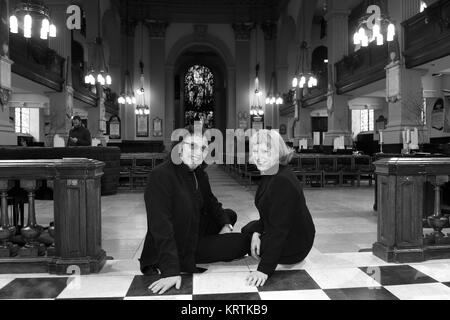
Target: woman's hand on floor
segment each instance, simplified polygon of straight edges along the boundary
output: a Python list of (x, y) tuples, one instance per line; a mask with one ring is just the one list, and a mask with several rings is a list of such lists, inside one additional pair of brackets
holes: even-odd
[(250, 274), (247, 278), (247, 285), (250, 286), (260, 287), (264, 286), (269, 276), (261, 272), (257, 271)]
[(261, 241), (260, 236), (262, 236), (258, 233), (254, 233), (252, 238), (251, 245), (251, 253), (252, 257), (258, 260), (260, 260), (260, 255)]
[(173, 277), (163, 278), (157, 281), (150, 285), (149, 290), (151, 290), (154, 294), (158, 294), (162, 295), (173, 287), (175, 286), (176, 290), (180, 290), (181, 286), (182, 279), (181, 276), (177, 276)]

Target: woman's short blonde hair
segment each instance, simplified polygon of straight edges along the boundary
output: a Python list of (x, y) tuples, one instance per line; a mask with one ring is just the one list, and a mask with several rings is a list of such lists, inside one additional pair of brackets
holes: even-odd
[(254, 133), (250, 139), (250, 154), (252, 154), (252, 150), (253, 146), (264, 144), (266, 145), (268, 150), (278, 149), (279, 155), (279, 164), (285, 166), (289, 164), (294, 156), (295, 151), (291, 148), (289, 148), (280, 134), (275, 130), (259, 130), (255, 133)]

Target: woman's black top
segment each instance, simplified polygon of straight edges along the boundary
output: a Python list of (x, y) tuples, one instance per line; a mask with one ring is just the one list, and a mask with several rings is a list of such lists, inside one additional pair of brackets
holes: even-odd
[(175, 165), (171, 161), (167, 161), (153, 170), (149, 177), (149, 181), (145, 191), (145, 201), (147, 213), (148, 231), (140, 261), (142, 270), (147, 267), (157, 267), (161, 272), (162, 277), (178, 276), (181, 272), (196, 273), (195, 258), (199, 235), (200, 215), (210, 215), (220, 226), (232, 223), (215, 196), (212, 192), (207, 174), (201, 166), (192, 172), (185, 164)]
[(268, 275), (272, 275), (278, 264), (290, 264), (297, 263), (303, 260), (310, 251), (313, 245), (316, 230), (309, 210), (306, 203), (302, 187), (296, 176), (290, 168), (285, 166), (280, 166), (279, 171), (276, 175), (270, 176), (263, 176), (261, 183), (256, 194), (255, 202), (260, 214), (260, 220), (245, 232), (257, 232), (261, 234), (261, 260), (257, 270)]

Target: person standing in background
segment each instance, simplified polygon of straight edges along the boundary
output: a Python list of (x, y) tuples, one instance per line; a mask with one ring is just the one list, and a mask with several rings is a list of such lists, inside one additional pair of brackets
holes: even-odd
[(70, 147), (85, 146), (91, 146), (92, 144), (92, 140), (91, 135), (88, 129), (84, 127), (83, 127), (81, 119), (78, 115), (73, 118), (73, 127), (71, 131), (69, 133), (68, 146)]

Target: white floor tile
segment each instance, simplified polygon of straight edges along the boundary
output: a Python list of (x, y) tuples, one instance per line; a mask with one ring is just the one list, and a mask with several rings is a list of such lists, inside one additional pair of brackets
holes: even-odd
[(450, 300), (450, 288), (443, 284), (439, 283), (431, 283), (429, 284), (417, 284), (411, 285), (389, 286), (384, 287), (401, 300)]
[(354, 288), (367, 287), (377, 287), (381, 286), (380, 284), (366, 274), (360, 270), (356, 268), (341, 268), (337, 269), (333, 268), (324, 268), (320, 269), (307, 269), (307, 271), (310, 275), (322, 289)]
[(134, 278), (133, 276), (124, 276), (116, 277), (118, 276), (102, 277), (86, 277), (82, 276), (80, 277), (70, 277), (68, 285), (58, 297), (58, 299), (94, 298), (104, 298), (125, 297), (130, 286)]
[(106, 276), (129, 276), (142, 275), (140, 268), (140, 264), (138, 260), (109, 260), (102, 269), (99, 274), (89, 275), (93, 277)]
[(173, 296), (155, 296), (135, 297), (125, 297), (124, 300), (143, 300), (162, 301), (176, 300), (183, 301), (188, 301), (192, 300), (192, 295), (177, 295)]
[(418, 270), (436, 280), (440, 282), (450, 282), (450, 263), (441, 263), (437, 264), (415, 265), (411, 266)]
[(322, 290), (302, 290), (300, 291), (290, 291), (268, 292), (261, 292), (259, 293), (262, 300), (282, 300), (286, 301), (295, 300), (301, 301), (302, 300), (331, 300)]
[(194, 275), (193, 280), (193, 295), (210, 294), (216, 294), (239, 293), (245, 293), (258, 292), (256, 287), (247, 286), (246, 279), (250, 272), (233, 272), (231, 273), (207, 273), (198, 275)]
[(224, 263), (226, 262), (222, 262), (210, 264), (198, 264), (197, 266), (201, 268), (208, 269), (205, 273), (220, 273), (241, 272), (249, 272), (250, 270), (246, 262), (248, 260), (246, 259), (240, 259), (242, 260), (238, 260), (230, 262)]

